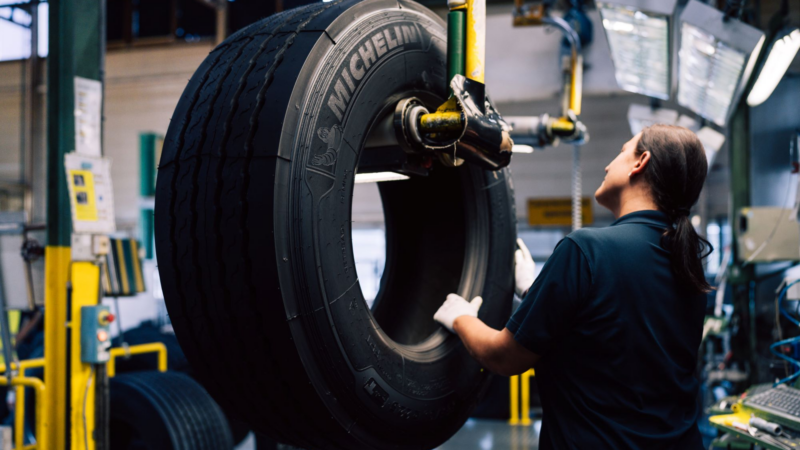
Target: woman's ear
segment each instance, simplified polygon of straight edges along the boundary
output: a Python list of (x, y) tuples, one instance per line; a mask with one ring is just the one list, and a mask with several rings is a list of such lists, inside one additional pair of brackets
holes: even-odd
[(638, 174), (643, 173), (648, 164), (650, 160), (651, 155), (649, 151), (645, 151), (640, 155), (636, 161), (634, 166), (629, 175), (631, 177)]

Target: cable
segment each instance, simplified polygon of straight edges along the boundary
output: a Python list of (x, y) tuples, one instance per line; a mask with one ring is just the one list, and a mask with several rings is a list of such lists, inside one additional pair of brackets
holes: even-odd
[[(781, 340), (770, 345), (770, 352), (779, 358), (795, 366), (796, 370), (795, 373), (777, 381), (774, 385), (775, 386), (788, 382), (800, 377), (800, 361), (791, 358), (776, 350), (780, 346), (789, 344), (794, 345), (800, 343), (800, 335), (792, 338)], [(795, 284), (800, 283), (800, 279), (787, 284), (782, 290), (778, 298), (778, 308), (781, 314), (791, 322), (800, 328), (800, 322), (787, 311), (783, 307), (783, 303), (787, 294), (789, 289)]]
[(87, 406), (87, 402), (89, 390), (92, 384), (95, 369), (94, 365), (91, 365), (89, 377), (88, 377), (83, 400), (82, 417), (83, 421), (84, 441), (86, 450), (89, 450), (88, 432), (86, 412)]

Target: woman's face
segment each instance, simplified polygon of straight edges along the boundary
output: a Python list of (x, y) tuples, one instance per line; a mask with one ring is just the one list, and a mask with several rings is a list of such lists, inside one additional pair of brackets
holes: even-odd
[(595, 192), (595, 197), (599, 204), (613, 211), (619, 206), (620, 196), (624, 189), (630, 186), (630, 172), (635, 169), (640, 159), (635, 153), (641, 134), (641, 132), (623, 145), (621, 151), (617, 156), (605, 169), (606, 175), (601, 185)]

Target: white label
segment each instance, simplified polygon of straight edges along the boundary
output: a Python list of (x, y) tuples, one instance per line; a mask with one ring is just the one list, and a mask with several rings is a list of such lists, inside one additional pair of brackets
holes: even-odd
[(102, 156), (101, 147), (101, 125), (102, 103), (102, 82), (75, 76), (75, 151), (79, 154), (98, 157)]

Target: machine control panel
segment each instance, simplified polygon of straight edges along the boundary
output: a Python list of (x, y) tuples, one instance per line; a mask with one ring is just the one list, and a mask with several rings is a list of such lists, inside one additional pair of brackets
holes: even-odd
[(104, 363), (110, 359), (109, 350), (111, 346), (110, 329), (110, 324), (114, 321), (115, 317), (110, 312), (107, 306), (101, 305), (95, 306), (85, 306), (81, 308), (81, 360), (85, 363), (95, 364)]

